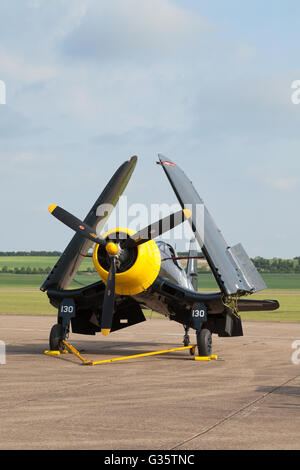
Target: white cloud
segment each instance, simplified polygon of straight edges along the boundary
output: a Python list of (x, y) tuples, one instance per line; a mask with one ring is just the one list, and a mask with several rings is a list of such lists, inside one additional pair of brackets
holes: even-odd
[[(89, 7), (93, 0), (73, 0), (70, 2), (63, 0), (59, 0), (60, 4), (61, 2), (60, 8), (63, 13), (57, 20), (56, 27), (52, 30), (51, 34), (52, 38), (56, 41), (60, 40), (66, 36), (79, 26), (86, 14)], [(48, 0), (43, 1), (48, 3)]]
[(109, 61), (117, 59), (121, 61), (134, 58), (145, 59), (152, 57), (164, 58), (168, 55), (177, 55), (184, 52), (189, 57), (192, 48), (194, 51), (202, 35), (210, 27), (201, 17), (179, 7), (167, 0), (149, 0), (145, 1), (135, 0), (112, 0), (108, 2), (101, 2), (95, 1), (91, 2), (85, 13), (79, 26), (75, 27), (73, 31), (65, 37), (62, 47), (65, 55), (73, 58), (103, 60)]
[(42, 0), (28, 0), (26, 5), (30, 8), (35, 9), (37, 9), (41, 7)]
[(242, 42), (238, 44), (236, 50), (236, 58), (240, 61), (246, 62), (247, 61), (252, 60), (255, 56), (255, 51), (254, 47), (249, 44)]
[(3, 73), (7, 79), (13, 79), (24, 84), (30, 84), (50, 79), (56, 76), (57, 70), (53, 66), (43, 65), (38, 65), (31, 62), (15, 53), (8, 52), (1, 48), (0, 49), (0, 55), (1, 73)]
[(280, 190), (281, 191), (291, 191), (295, 190), (298, 186), (299, 182), (296, 178), (277, 178), (272, 180), (268, 180), (268, 184), (276, 189)]

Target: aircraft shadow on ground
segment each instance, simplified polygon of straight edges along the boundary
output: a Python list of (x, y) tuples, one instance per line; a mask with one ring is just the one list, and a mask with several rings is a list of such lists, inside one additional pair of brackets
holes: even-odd
[[(93, 360), (101, 360), (102, 356), (108, 357), (106, 356), (118, 357), (142, 354), (183, 347), (183, 344), (177, 343), (167, 345), (164, 343), (140, 342), (135, 342), (133, 346), (131, 341), (127, 343), (109, 342), (106, 341), (104, 345), (99, 342), (84, 344), (74, 341), (68, 341), (77, 349), (80, 354), (89, 356), (91, 355), (95, 356)], [(35, 343), (37, 344), (7, 345), (6, 352), (8, 357), (15, 355), (39, 355), (43, 354), (45, 350), (49, 349), (49, 345), (46, 343)], [(176, 359), (186, 357), (190, 357), (189, 350), (184, 351), (175, 351), (167, 353), (168, 358)], [(156, 356), (161, 357), (162, 355)]]

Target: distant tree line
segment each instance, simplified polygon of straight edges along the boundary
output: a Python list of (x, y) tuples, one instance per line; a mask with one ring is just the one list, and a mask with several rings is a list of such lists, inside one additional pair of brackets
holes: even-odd
[[(253, 263), (259, 272), (264, 273), (300, 273), (300, 256), (290, 259), (286, 259), (276, 258), (268, 259), (261, 257), (257, 257), (251, 259)], [(198, 272), (200, 273), (209, 271), (210, 269), (206, 262), (198, 262)], [(188, 253), (181, 253), (177, 256), (188, 256)]]
[(48, 274), (51, 270), (52, 268), (48, 266), (49, 267), (44, 268), (40, 267), (37, 267), (39, 268), (27, 266), (29, 267), (16, 267), (12, 268), (7, 266), (3, 266), (2, 269), (0, 267), (0, 271), (1, 273), (12, 274)]
[(264, 273), (300, 273), (300, 256), (293, 259), (284, 259), (278, 258), (266, 259), (262, 257), (257, 257), (252, 260), (259, 272)]
[[(292, 259), (286, 259), (276, 258), (268, 259), (261, 257), (256, 257), (252, 259), (252, 261), (260, 273), (300, 273), (300, 255)], [(48, 274), (52, 268), (51, 266), (43, 267), (34, 267), (30, 266), (24, 267), (11, 267), (8, 263), (1, 268), (0, 269), (0, 273), (25, 274)], [(59, 257), (62, 253), (58, 251), (32, 251), (28, 252), (22, 251), (16, 252), (0, 252), (0, 256), (34, 256), (38, 257), (51, 256)], [(206, 261), (199, 261), (198, 266), (198, 272), (201, 273), (211, 271)], [(95, 273), (96, 271), (92, 265), (91, 267), (86, 267), (78, 272), (78, 274), (87, 273)], [(178, 256), (188, 256), (188, 253), (178, 253)], [(184, 260), (182, 265), (186, 266), (186, 260)]]
[[(31, 266), (23, 267), (14, 267), (14, 268), (6, 266), (1, 267), (3, 268), (0, 267), (0, 273), (7, 274), (47, 274), (53, 269), (49, 266), (45, 267), (47, 268), (37, 267), (29, 267)], [(78, 271), (78, 275), (85, 273), (95, 273), (97, 272), (95, 268), (93, 267), (88, 267), (83, 271)]]

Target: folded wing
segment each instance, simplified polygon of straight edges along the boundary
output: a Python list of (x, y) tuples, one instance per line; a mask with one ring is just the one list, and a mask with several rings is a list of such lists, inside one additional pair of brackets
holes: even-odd
[[(126, 187), (134, 170), (138, 158), (134, 155), (130, 160), (123, 163), (115, 173), (85, 218), (84, 223), (91, 227), (95, 233), (100, 233), (112, 211)], [(69, 286), (86, 254), (93, 244), (93, 242), (76, 233), (57, 262), (41, 287), (42, 292), (50, 288), (65, 289)]]
[(221, 290), (225, 295), (242, 295), (248, 293), (253, 293), (265, 289), (266, 285), (250, 259), (241, 244), (239, 244), (233, 247), (229, 247), (202, 200), (189, 179), (184, 172), (180, 169), (178, 165), (159, 154), (160, 165), (161, 164), (182, 208), (191, 210), (192, 216), (188, 219), (195, 236)]

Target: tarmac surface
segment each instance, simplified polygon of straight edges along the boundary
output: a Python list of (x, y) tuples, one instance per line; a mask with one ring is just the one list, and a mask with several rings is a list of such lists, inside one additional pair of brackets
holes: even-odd
[[(244, 338), (219, 338), (213, 335), (214, 351), (222, 360), (206, 362), (195, 361), (188, 351), (177, 351), (163, 355), (134, 359), (102, 365), (85, 366), (72, 354), (54, 357), (42, 354), (47, 349), (50, 328), (56, 322), (55, 317), (0, 315), (0, 340), (6, 344), (6, 364), (0, 365), (0, 449), (29, 449), (182, 450), (217, 449), (300, 449), (300, 363), (300, 323), (270, 323), (244, 322)], [(69, 342), (75, 346), (86, 359), (97, 361), (115, 357), (181, 347), (183, 338), (183, 327), (164, 319), (154, 319), (112, 334), (107, 337), (70, 335)]]

